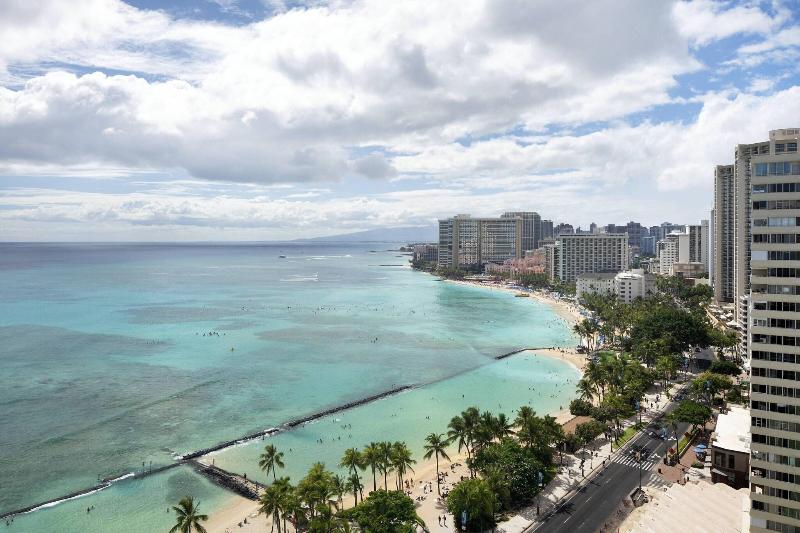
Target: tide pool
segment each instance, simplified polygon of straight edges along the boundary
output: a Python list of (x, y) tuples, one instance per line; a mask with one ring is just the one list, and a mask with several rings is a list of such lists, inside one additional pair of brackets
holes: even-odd
[[(450, 383), (468, 378), (475, 369), (502, 368), (517, 358), (492, 363), (493, 356), (527, 346), (565, 346), (576, 342), (567, 327), (544, 305), (507, 294), (442, 282), (406, 267), (407, 259), (383, 244), (285, 244), (265, 245), (0, 245), (0, 362), (4, 371), (0, 386), (0, 513), (96, 484), (97, 479), (170, 463), (174, 453), (185, 453), (392, 388), (401, 384)], [(165, 509), (149, 519), (145, 508), (171, 505), (168, 479), (198, 477), (183, 467), (152, 478), (121, 483), (99, 493), (15, 520), (17, 531), (26, 523), (60, 519), (105, 498), (123, 515), (118, 530), (151, 531), (167, 517)], [(355, 415), (361, 408), (336, 416), (364, 416), (353, 424), (353, 446), (384, 438), (377, 434), (367, 437), (370, 418), (385, 420), (383, 408), (401, 400), (418, 403), (395, 405), (397, 415), (413, 421), (405, 439), (417, 451), (418, 431), (425, 426), (412, 411), (430, 409), (431, 426), (443, 427), (451, 415), (472, 402), (491, 409), (466, 389), (487, 392), (479, 386), (462, 384), (463, 407), (444, 389), (423, 402), (417, 390), (363, 406), (382, 415)], [(313, 460), (329, 461), (342, 450), (324, 452), (299, 444), (306, 439), (346, 437), (323, 431), (317, 438), (305, 433), (330, 422), (322, 421), (273, 438), (281, 445), (298, 451), (292, 467), (301, 471)], [(246, 467), (258, 446), (250, 445), (220, 453), (215, 460)], [(532, 365), (531, 383), (554, 372), (571, 377), (571, 368), (542, 360)], [(191, 482), (208, 490), (207, 504), (216, 506), (228, 496), (199, 478)], [(536, 405), (545, 398), (529, 397), (537, 411), (550, 412), (568, 400)], [(524, 397), (506, 400), (508, 414)], [(60, 530), (90, 531), (89, 524)], [(109, 521), (102, 531), (116, 531)]]

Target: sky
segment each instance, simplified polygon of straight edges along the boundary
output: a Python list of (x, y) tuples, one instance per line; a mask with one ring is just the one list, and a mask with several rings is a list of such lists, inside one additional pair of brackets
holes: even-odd
[(769, 130), (800, 125), (800, 0), (743, 1), (539, 0), (329, 0), (1, 0), (0, 19), (0, 241), (286, 240), (400, 226), (429, 226), (457, 212), (490, 217), (506, 211), (538, 211), (543, 218), (580, 225), (616, 223), (699, 223), (712, 207), (714, 165), (732, 163), (734, 144), (767, 140)]

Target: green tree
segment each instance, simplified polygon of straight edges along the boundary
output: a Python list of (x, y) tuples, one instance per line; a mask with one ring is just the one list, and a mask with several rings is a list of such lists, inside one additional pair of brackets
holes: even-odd
[(311, 520), (315, 517), (321, 508), (329, 507), (331, 499), (334, 494), (333, 479), (333, 475), (330, 471), (326, 470), (324, 464), (317, 462), (312, 465), (305, 477), (298, 482), (296, 489), (296, 494), (308, 507)]
[(435, 457), (437, 478), (437, 491), (440, 496), (441, 494), (440, 486), (439, 463), (439, 458), (441, 458), (449, 461), (450, 459), (446, 452), (447, 441), (442, 434), (430, 433), (425, 440), (426, 444), (424, 445), (425, 453), (423, 458), (427, 460), (431, 458), (432, 456)]
[(711, 408), (692, 400), (684, 400), (679, 403), (672, 412), (673, 415), (678, 421), (692, 424), (693, 430), (699, 427), (703, 427), (707, 421), (711, 418)]
[[(361, 453), (355, 448), (349, 448), (345, 450), (338, 467), (347, 469), (350, 473), (350, 477), (355, 476), (357, 482), (352, 485), (361, 486), (358, 474), (358, 469), (362, 470), (365, 468), (364, 459)], [(358, 493), (354, 494), (356, 505), (358, 502)]]
[(170, 529), (170, 533), (190, 533), (194, 532), (201, 533), (206, 533), (206, 529), (200, 523), (208, 520), (208, 515), (198, 513), (198, 508), (199, 504), (195, 504), (192, 497), (186, 496), (180, 500), (177, 506), (171, 507), (176, 514), (176, 524)]
[(411, 452), (405, 442), (394, 442), (391, 447), (391, 451), (390, 455), (392, 468), (397, 472), (397, 490), (402, 490), (402, 486), (405, 474), (408, 470), (414, 471), (412, 465), (417, 462), (412, 457)]
[(594, 406), (590, 402), (580, 398), (574, 398), (570, 403), (569, 409), (571, 414), (575, 416), (592, 416), (594, 410)]
[[(469, 531), (485, 531), (486, 527), (495, 526), (494, 514), (498, 506), (497, 498), (486, 479), (475, 478), (461, 481), (450, 491), (447, 497), (447, 509), (454, 517), (458, 529), (464, 527)], [(462, 523), (462, 515), (466, 515), (466, 523)]]
[(505, 438), (501, 442), (492, 444), (478, 451), (472, 462), (475, 469), (485, 478), (491, 472), (499, 472), (502, 476), (503, 480), (509, 491), (510, 500), (513, 505), (522, 504), (530, 501), (539, 491), (538, 480), (538, 474), (547, 470), (546, 466), (551, 464), (549, 456), (542, 457), (534, 449), (521, 446), (515, 439)]
[[(287, 501), (285, 487), (274, 482), (260, 495), (259, 502), (260, 503), (259, 512), (271, 518), (273, 528), (277, 527), (278, 533), (282, 532), (281, 525), (281, 521), (284, 514)], [(285, 517), (284, 520), (285, 527)]]
[(381, 451), (378, 443), (372, 442), (365, 447), (362, 453), (363, 463), (365, 466), (370, 468), (373, 478), (373, 491), (377, 489), (376, 482), (376, 472), (379, 468), (381, 461)]
[(266, 473), (267, 477), (271, 471), (273, 474), (273, 482), (276, 478), (276, 467), (284, 468), (283, 457), (284, 456), (283, 452), (279, 452), (273, 444), (269, 444), (264, 448), (264, 452), (259, 456), (259, 467)]
[(412, 533), (417, 525), (425, 528), (425, 524), (417, 514), (413, 500), (400, 491), (388, 491), (379, 489), (369, 494), (359, 505), (344, 512), (343, 516), (355, 521), (363, 533)]
[(691, 391), (699, 398), (708, 397), (709, 401), (713, 402), (717, 395), (725, 392), (733, 388), (734, 384), (732, 379), (727, 376), (706, 371), (697, 376), (691, 383)]
[(713, 373), (718, 374), (733, 376), (738, 376), (741, 372), (741, 370), (737, 364), (731, 361), (725, 360), (718, 360), (720, 361), (715, 361), (710, 365), (709, 371)]

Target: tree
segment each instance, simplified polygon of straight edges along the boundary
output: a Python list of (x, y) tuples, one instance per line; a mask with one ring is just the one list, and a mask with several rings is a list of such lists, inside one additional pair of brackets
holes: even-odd
[(358, 475), (356, 474), (351, 474), (347, 479), (346, 487), (347, 491), (354, 495), (354, 504), (357, 505), (358, 503), (358, 497), (360, 493), (363, 501), (363, 489), (364, 487)]
[(592, 416), (594, 407), (590, 402), (580, 398), (574, 398), (570, 403), (569, 409), (571, 414), (575, 416)]
[(283, 486), (273, 482), (262, 494), (259, 499), (260, 506), (259, 512), (272, 518), (272, 524), (273, 528), (277, 526), (278, 533), (282, 532), (281, 525), (281, 520), (285, 511), (286, 499), (286, 492)]
[[(364, 459), (361, 453), (355, 448), (348, 448), (344, 453), (339, 465), (340, 468), (346, 468), (350, 473), (351, 479), (354, 475), (357, 481), (352, 485), (357, 486), (362, 486), (359, 479), (358, 472), (359, 469), (363, 470), (365, 468)], [(358, 493), (354, 493), (355, 501), (356, 505), (358, 502)]]
[(718, 374), (733, 376), (738, 376), (741, 372), (739, 366), (735, 363), (731, 361), (725, 360), (721, 360), (719, 361), (715, 361), (710, 365), (709, 371), (713, 373)]
[(693, 400), (685, 400), (680, 402), (672, 412), (676, 420), (692, 424), (693, 430), (698, 427), (704, 427), (706, 422), (711, 418), (711, 409)]
[(176, 524), (170, 529), (170, 533), (192, 533), (193, 531), (199, 533), (206, 533), (206, 529), (202, 526), (201, 522), (209, 520), (207, 515), (198, 513), (198, 505), (195, 504), (192, 497), (186, 496), (179, 501), (178, 505), (172, 507), (176, 514)]
[(620, 395), (608, 395), (596, 410), (596, 416), (598, 420), (605, 421), (612, 421), (616, 430), (617, 439), (621, 434), (621, 420), (625, 419), (633, 415), (634, 411), (631, 405)]
[(691, 388), (693, 393), (699, 398), (707, 396), (710, 402), (713, 402), (717, 394), (723, 393), (733, 388), (733, 380), (727, 376), (706, 371), (699, 375), (692, 381)]
[(376, 472), (379, 468), (381, 457), (381, 452), (378, 443), (372, 442), (365, 447), (363, 453), (362, 451), (363, 464), (371, 469), (373, 480), (373, 491), (376, 491)]
[(439, 458), (445, 459), (449, 461), (450, 459), (446, 452), (447, 441), (442, 434), (431, 433), (425, 438), (426, 444), (424, 445), (425, 453), (423, 458), (427, 460), (434, 456), (436, 464), (437, 484), (437, 493), (441, 495), (440, 485), (439, 464)]
[(413, 500), (400, 491), (387, 491), (383, 489), (379, 489), (369, 494), (359, 505), (344, 512), (343, 516), (352, 519), (356, 522), (363, 533), (412, 533), (417, 525), (425, 528), (425, 524), (417, 514)]
[(260, 455), (259, 466), (268, 476), (271, 470), (273, 475), (273, 482), (276, 478), (276, 467), (284, 468), (285, 466), (282, 460), (284, 455), (283, 452), (278, 452), (276, 448), (273, 444), (269, 444), (264, 448), (264, 452)]
[(549, 458), (540, 456), (534, 449), (521, 446), (519, 442), (511, 438), (507, 438), (498, 443), (494, 443), (478, 451), (472, 462), (475, 469), (485, 478), (492, 472), (499, 472), (509, 492), (509, 498), (512, 505), (523, 504), (530, 501), (539, 491), (538, 478), (539, 473), (544, 472), (550, 463)]
[(313, 519), (321, 508), (325, 507), (329, 507), (329, 502), (334, 494), (333, 479), (333, 475), (330, 471), (326, 470), (324, 464), (317, 462), (312, 465), (305, 477), (298, 482), (296, 489), (296, 493), (300, 499), (307, 504), (311, 518)]
[(334, 474), (331, 478), (331, 489), (332, 493), (336, 496), (336, 504), (337, 510), (341, 510), (343, 502), (343, 497), (347, 490), (347, 480), (339, 474)]
[(579, 441), (586, 444), (592, 441), (609, 428), (605, 424), (597, 420), (592, 420), (576, 425), (575, 434)]
[(379, 443), (378, 444), (378, 451), (379, 458), (378, 467), (384, 478), (384, 489), (388, 491), (388, 473), (392, 468), (392, 443), (384, 441)]
[[(494, 513), (498, 506), (497, 498), (486, 479), (475, 478), (461, 481), (450, 491), (447, 497), (447, 509), (453, 515), (456, 522), (457, 529), (464, 527), (469, 531), (484, 531), (486, 527), (494, 525)], [(466, 516), (466, 523), (462, 523), (462, 516)]]
[(656, 373), (662, 380), (664, 390), (666, 390), (669, 381), (678, 369), (678, 362), (675, 357), (668, 355), (662, 355), (656, 361)]
[(402, 485), (405, 474), (408, 470), (414, 471), (411, 465), (415, 464), (417, 462), (412, 457), (411, 451), (410, 451), (405, 442), (394, 442), (391, 447), (391, 465), (397, 473), (397, 490), (402, 490)]

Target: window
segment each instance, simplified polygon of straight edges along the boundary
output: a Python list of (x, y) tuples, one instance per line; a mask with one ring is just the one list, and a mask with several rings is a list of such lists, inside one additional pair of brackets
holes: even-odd
[(787, 143), (787, 152), (796, 152), (797, 150), (797, 142), (791, 142)]
[(728, 455), (728, 468), (731, 469), (735, 469), (735, 457), (733, 454), (729, 454), (731, 455)]
[(775, 153), (781, 153), (785, 152), (786, 145), (782, 143), (776, 143), (775, 146)]

